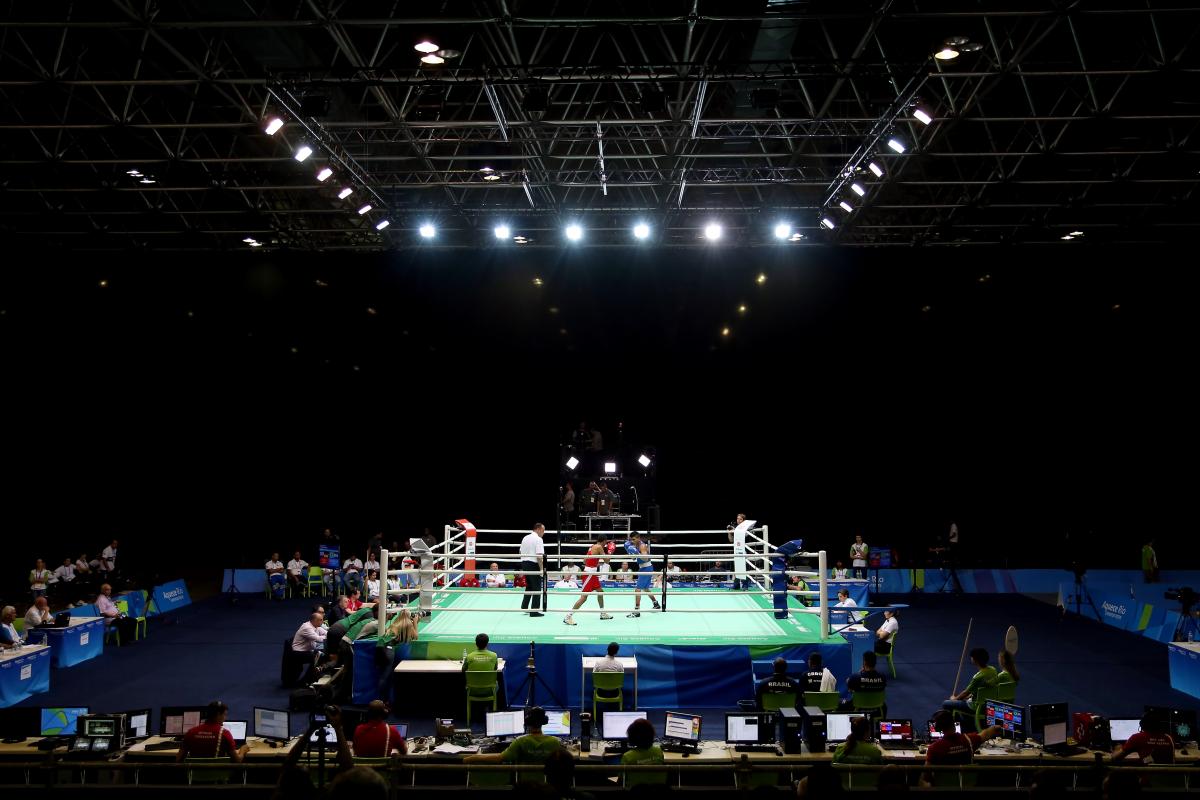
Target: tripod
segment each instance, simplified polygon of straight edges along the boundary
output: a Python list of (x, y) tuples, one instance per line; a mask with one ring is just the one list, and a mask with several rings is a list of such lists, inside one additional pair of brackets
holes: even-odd
[(1192, 641), (1200, 641), (1200, 619), (1197, 619), (1196, 615), (1190, 608), (1185, 606), (1182, 611), (1178, 622), (1171, 640), (1175, 642)]
[(237, 568), (230, 569), (231, 576), (230, 583), (227, 593), (230, 595), (230, 605), (236, 605), (241, 591), (236, 584), (236, 574)]
[(558, 707), (565, 707), (548, 684), (537, 673), (535, 661), (535, 642), (531, 641), (529, 656), (527, 660), (527, 674), (523, 681), (517, 688), (515, 694), (520, 695), (522, 691), (526, 692), (525, 708), (529, 708), (535, 706), (535, 687), (539, 683)]
[(944, 567), (948, 574), (941, 587), (938, 591), (940, 593), (951, 592), (955, 594), (963, 594), (963, 589), (957, 573), (956, 568), (952, 563), (948, 567)]
[(1096, 620), (1101, 622), (1102, 618), (1083, 580), (1086, 570), (1076, 570), (1074, 580), (1074, 594), (1067, 600), (1067, 604), (1074, 600), (1076, 614), (1081, 616), (1081, 609), (1084, 599), (1092, 610)]

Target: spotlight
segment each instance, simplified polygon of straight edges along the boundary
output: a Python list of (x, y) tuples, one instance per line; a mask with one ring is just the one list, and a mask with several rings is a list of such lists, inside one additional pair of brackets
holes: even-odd
[(744, 304), (740, 304), (737, 309), (739, 314), (744, 314), (748, 311), (748, 307)]
[(950, 47), (945, 47), (934, 54), (934, 58), (943, 61), (953, 60), (959, 56), (959, 51)]
[(141, 177), (140, 171), (136, 169), (131, 169), (125, 172), (126, 174), (134, 177)]
[(868, 169), (878, 178), (884, 176), (884, 170), (878, 165), (874, 162), (869, 162)]
[(650, 229), (649, 225), (643, 222), (640, 222), (634, 225), (633, 232), (636, 239), (643, 240), (649, 237), (650, 233)]
[(439, 65), (444, 63), (445, 59), (440, 56), (433, 53), (431, 53), (421, 57), (420, 61), (424, 64), (429, 65)]
[(143, 176), (138, 183), (145, 184), (153, 184), (157, 182), (155, 180), (148, 177)]
[(386, 228), (390, 225), (390, 221), (385, 219), (375, 225), (376, 230), (381, 231)]
[(269, 135), (273, 135), (279, 131), (283, 127), (284, 123), (281, 118), (275, 117), (269, 120), (265, 128), (265, 132)]
[(419, 230), (420, 236), (426, 239), (430, 239), (434, 237), (436, 233), (435, 227), (429, 223), (425, 223), (420, 226)]
[(245, 237), (242, 241), (245, 243), (250, 244), (256, 241), (253, 237)]
[(928, 126), (932, 121), (932, 117), (921, 108), (915, 108), (912, 115), (919, 121)]
[(839, 202), (839, 205), (845, 212), (849, 213), (853, 211), (853, 208), (847, 201), (843, 200)]
[(249, 242), (249, 246), (254, 247), (261, 247), (262, 243), (257, 241)]
[(1073, 231), (1068, 234), (1075, 237), (1079, 237), (1084, 236), (1084, 232), (1080, 231)]
[(579, 465), (580, 461), (576, 457), (572, 456), (567, 459), (565, 464), (568, 469), (573, 470)]
[(493, 172), (490, 172), (484, 175), (484, 181), (496, 181), (500, 180), (500, 175)]
[(715, 223), (709, 223), (704, 230), (704, 237), (710, 241), (716, 241), (722, 236), (722, 230), (721, 226)]
[(821, 218), (820, 223), (821, 225), (830, 230), (833, 230), (836, 226), (832, 219), (827, 216)]
[(729, 337), (731, 333), (731, 329), (728, 327), (723, 327), (721, 331), (722, 337)]
[(778, 223), (774, 229), (774, 236), (778, 239), (786, 239), (791, 235), (792, 229), (790, 225), (786, 223)]
[(485, 165), (485, 166), (480, 167), (479, 172), (484, 173), (491, 173), (495, 170), (490, 166)]
[(330, 167), (323, 168), (317, 173), (316, 178), (319, 182), (323, 182), (332, 176), (333, 172)]
[(353, 189), (350, 187), (345, 187), (337, 194), (338, 198), (343, 200), (350, 196), (353, 192)]
[(493, 232), (496, 239), (505, 240), (509, 239), (511, 236), (511, 228), (507, 225), (501, 224), (494, 227)]
[(571, 241), (580, 241), (583, 235), (583, 230), (579, 224), (571, 224), (566, 227), (565, 232), (566, 237)]
[(294, 157), (298, 162), (302, 162), (311, 156), (313, 152), (312, 148), (306, 145), (302, 145), (295, 151)]
[(648, 468), (652, 463), (650, 458), (645, 454), (641, 454), (638, 459), (638, 463), (645, 468)]
[(895, 138), (892, 138), (887, 141), (887, 146), (895, 152), (902, 155), (906, 150), (905, 145)]
[(433, 53), (440, 49), (440, 46), (427, 39), (425, 39), (413, 46), (415, 50), (422, 53)]
[(365, 204), (357, 210), (358, 215), (363, 215), (367, 213), (372, 209), (372, 205), (368, 204)]
[(764, 273), (760, 273), (756, 278), (756, 283), (759, 285), (763, 285), (767, 282), (767, 277)]
[(616, 474), (617, 470), (617, 466), (616, 462), (610, 462), (606, 461), (604, 464), (604, 470), (605, 474)]
[(857, 195), (861, 197), (865, 195), (866, 192), (862, 185), (856, 182), (850, 185), (850, 189)]

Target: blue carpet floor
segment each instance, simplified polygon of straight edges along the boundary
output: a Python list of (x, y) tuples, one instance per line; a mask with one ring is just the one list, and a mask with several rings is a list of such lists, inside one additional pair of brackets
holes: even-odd
[[(1064, 618), (1055, 607), (1017, 595), (968, 595), (916, 594), (893, 597), (894, 602), (912, 604), (899, 617), (901, 630), (896, 657), (897, 678), (887, 688), (889, 712), (895, 716), (926, 720), (950, 693), (969, 618), (975, 619), (970, 645), (986, 647), (995, 656), (1009, 624), (1020, 632), (1018, 663), (1022, 678), (1017, 698), (1020, 704), (1066, 701), (1071, 710), (1088, 710), (1108, 716), (1138, 716), (1143, 704), (1196, 708), (1200, 701), (1170, 689), (1165, 645), (1068, 614)], [(95, 712), (154, 707), (156, 720), (160, 706), (203, 704), (218, 698), (230, 705), (230, 719), (250, 719), (253, 705), (285, 709), (289, 692), (278, 683), (280, 644), (306, 619), (312, 602), (299, 599), (273, 603), (260, 596), (243, 596), (235, 606), (222, 596), (206, 600), (165, 618), (151, 618), (149, 638), (124, 648), (108, 647), (100, 658), (70, 668), (52, 670), (51, 691), (22, 703), (33, 706), (88, 706)], [(411, 722), (413, 736), (432, 732), (432, 719), (410, 718), (398, 708), (394, 717)], [(964, 665), (962, 683), (969, 679), (970, 663)], [(661, 711), (650, 716), (660, 726)], [(293, 716), (293, 727), (301, 724), (300, 715)]]

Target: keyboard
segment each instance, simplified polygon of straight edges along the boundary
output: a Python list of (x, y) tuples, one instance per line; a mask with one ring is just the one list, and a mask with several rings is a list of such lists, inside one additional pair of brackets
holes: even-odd
[(879, 742), (879, 747), (884, 750), (914, 750), (918, 747), (913, 740), (887, 740)]
[(166, 741), (162, 742), (156, 742), (145, 745), (144, 750), (149, 752), (169, 750), (175, 750), (179, 749), (179, 743), (172, 741)]
[(34, 743), (32, 744), (40, 751), (51, 751), (66, 743), (64, 739), (56, 737), (48, 737)]
[(692, 746), (677, 744), (662, 744), (660, 746), (663, 752), (678, 753), (699, 753), (699, 746)]
[(738, 744), (733, 747), (735, 752), (740, 752), (753, 753), (757, 752), (766, 753), (774, 753), (778, 751), (778, 745), (774, 744)]
[(1044, 752), (1049, 755), (1060, 757), (1067, 757), (1081, 755), (1088, 753), (1088, 749), (1080, 746), (1064, 745), (1053, 745), (1048, 748), (1044, 748)]

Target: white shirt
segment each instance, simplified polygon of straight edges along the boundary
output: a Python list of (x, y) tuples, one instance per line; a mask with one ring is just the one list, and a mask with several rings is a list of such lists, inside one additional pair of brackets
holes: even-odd
[(855, 543), (851, 545), (852, 566), (857, 567), (863, 567), (867, 566), (866, 556), (868, 552), (868, 546), (865, 542), (861, 544)]
[(677, 565), (672, 565), (667, 571), (672, 574), (678, 574), (682, 572), (681, 568)]
[(367, 593), (368, 599), (373, 597), (377, 598), (379, 596), (380, 584), (380, 580), (376, 579), (367, 581)]
[(53, 620), (53, 616), (48, 609), (43, 613), (35, 606), (31, 606), (24, 616), (24, 622), (26, 630), (30, 629), (45, 622), (49, 622)]
[(832, 672), (826, 667), (823, 671), (820, 692), (833, 692), (837, 691), (837, 684), (836, 679)]
[[(857, 602), (851, 597), (847, 597), (847, 600), (837, 602), (834, 607), (857, 607)], [(894, 619), (889, 621), (893, 621)]]
[(539, 561), (539, 557), (543, 556), (545, 552), (543, 538), (535, 532), (530, 532), (521, 540), (520, 553), (521, 559), (525, 561)]
[(300, 575), (308, 571), (309, 567), (308, 563), (303, 560), (291, 559), (287, 564), (287, 571), (294, 575)]
[(71, 582), (75, 577), (75, 567), (72, 565), (63, 565), (56, 568), (53, 574), (56, 580), (63, 582)]
[(831, 578), (835, 580), (848, 579), (848, 569), (844, 567), (840, 569), (834, 567), (831, 572)]
[(611, 568), (608, 562), (602, 562), (599, 567), (599, 573), (604, 574), (608, 574), (611, 572)]
[(504, 574), (500, 573), (487, 573), (485, 577), (485, 586), (489, 588), (500, 588), (506, 586), (506, 578)]
[(356, 558), (355, 559), (351, 559), (343, 563), (343, 570), (346, 574), (353, 572), (360, 572), (363, 567), (362, 561)]
[(104, 548), (101, 555), (102, 565), (106, 571), (112, 571), (115, 566), (115, 560), (117, 556), (117, 550), (110, 545)]
[(328, 631), (323, 627), (314, 627), (310, 621), (306, 621), (298, 629), (293, 639), (292, 649), (297, 652), (314, 652), (319, 649), (319, 644), (325, 640)]
[(611, 672), (624, 673), (624, 667), (619, 658), (606, 655), (595, 662), (593, 672)]
[(373, 560), (367, 560), (364, 565), (364, 569), (369, 572), (371, 571), (380, 572), (380, 562)]
[(563, 569), (563, 577), (567, 580), (575, 580), (581, 571), (580, 566), (576, 564), (568, 565)]
[(265, 570), (269, 571), (278, 569), (282, 570), (284, 567), (283, 563), (279, 561), (274, 561), (268, 560), (265, 564)]
[(11, 643), (22, 643), (25, 641), (16, 630), (14, 624), (4, 624), (0, 626), (2, 627), (8, 632)]
[(615, 572), (616, 580), (623, 582), (627, 582), (632, 580), (632, 572), (628, 569), (620, 569)]
[(89, 564), (83, 560), (80, 559), (75, 562), (75, 569), (82, 572), (88, 572), (90, 568)]
[(885, 620), (878, 630), (888, 633), (884, 640), (889, 641), (898, 630), (898, 623), (895, 617), (892, 617)]

